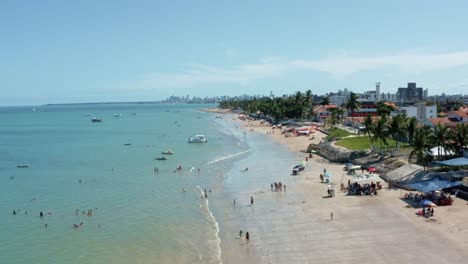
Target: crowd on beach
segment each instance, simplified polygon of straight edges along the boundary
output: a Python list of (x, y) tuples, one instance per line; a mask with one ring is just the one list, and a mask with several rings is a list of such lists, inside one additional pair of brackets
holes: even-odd
[(286, 191), (286, 185), (281, 183), (282, 182), (275, 182), (270, 185), (271, 189), (271, 191), (284, 191), (282, 190)]

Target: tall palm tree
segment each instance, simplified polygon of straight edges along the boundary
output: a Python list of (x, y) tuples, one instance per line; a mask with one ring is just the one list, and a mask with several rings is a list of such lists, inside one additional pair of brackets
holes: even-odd
[[(354, 118), (352, 114), (355, 111), (361, 108), (361, 104), (358, 100), (358, 96), (355, 93), (351, 92), (348, 98), (348, 100), (345, 106), (346, 106), (346, 110), (347, 109), (351, 112), (352, 118), (353, 128), (354, 126)], [(356, 129), (355, 132), (356, 134)]]
[(367, 134), (369, 138), (371, 144), (371, 146), (373, 142), (372, 131), (374, 130), (374, 126), (372, 120), (372, 118), (370, 114), (368, 114), (364, 121), (364, 134)]
[(310, 89), (305, 92), (304, 101), (304, 108), (306, 112), (306, 118), (310, 119), (311, 115), (312, 115), (313, 101), (313, 95), (311, 90)]
[(380, 145), (380, 148), (383, 149), (383, 145), (387, 146), (388, 145), (387, 140), (389, 133), (387, 125), (387, 121), (384, 115), (377, 123), (374, 127), (373, 132), (373, 136), (375, 141), (379, 141)]
[(388, 105), (383, 102), (378, 102), (377, 105), (377, 112), (379, 116), (384, 116), (382, 115), (389, 116), (390, 114), (394, 109), (394, 108)]
[(324, 106), (330, 104), (330, 100), (329, 97), (326, 97), (322, 98), (322, 99), (320, 103), (320, 105)]
[(423, 164), (424, 168), (425, 168), (426, 163), (428, 160), (428, 154), (431, 147), (431, 139), (430, 141), (431, 128), (427, 126), (422, 127), (418, 128), (415, 131), (413, 145), (413, 149), (410, 154), (408, 160), (410, 162), (412, 158), (416, 156), (417, 158), (417, 163)]
[(415, 133), (417, 126), (418, 121), (417, 120), (415, 117), (412, 117), (408, 119), (406, 127), (407, 136), (410, 144), (412, 145)]
[(297, 117), (298, 115), (300, 119), (301, 118), (303, 117), (304, 109), (304, 96), (301, 91), (297, 91), (294, 97), (296, 113)]
[(449, 132), (448, 127), (439, 123), (434, 127), (432, 135), (432, 139), (433, 143), (437, 145), (438, 153), (438, 159), (440, 160), (442, 156), (441, 150), (444, 149), (445, 155), (448, 147)]
[(338, 122), (339, 118), (340, 115), (341, 117), (344, 113), (344, 110), (341, 108), (330, 108), (331, 115), (330, 120), (330, 125), (333, 126)]
[(454, 140), (455, 147), (458, 153), (463, 152), (463, 148), (468, 145), (468, 126), (466, 126), (463, 122), (462, 124), (458, 124), (455, 129), (456, 130), (452, 130), (452, 136)]
[(398, 147), (399, 140), (404, 136), (405, 132), (404, 121), (405, 117), (403, 115), (397, 114), (399, 115), (393, 116), (389, 126), (389, 133), (395, 141), (395, 147)]

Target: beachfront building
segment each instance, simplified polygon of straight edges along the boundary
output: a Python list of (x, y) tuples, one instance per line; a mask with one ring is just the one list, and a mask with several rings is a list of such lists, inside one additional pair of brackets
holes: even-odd
[(316, 121), (320, 122), (324, 122), (329, 118), (333, 115), (332, 114), (331, 109), (335, 109), (339, 107), (335, 104), (329, 104), (327, 105), (319, 106), (315, 108), (314, 107), (313, 113), (315, 117)]
[(377, 101), (366, 99), (359, 99), (357, 100), (361, 103), (361, 107), (353, 112), (348, 113), (348, 116), (355, 117), (365, 117), (368, 115), (375, 116), (379, 115), (377, 113)]
[(437, 106), (435, 105), (428, 105), (424, 102), (410, 106), (402, 107), (401, 108), (401, 112), (404, 112), (407, 116), (408, 117), (415, 117), (418, 121), (422, 121), (431, 118), (436, 118), (437, 116)]

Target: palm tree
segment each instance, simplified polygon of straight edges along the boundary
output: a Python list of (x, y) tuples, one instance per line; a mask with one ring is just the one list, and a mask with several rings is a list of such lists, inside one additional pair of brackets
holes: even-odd
[(412, 117), (408, 119), (406, 127), (407, 135), (410, 145), (411, 143), (412, 145), (414, 137), (417, 126), (418, 121), (417, 120), (415, 117)]
[(379, 116), (384, 116), (382, 115), (389, 116), (390, 114), (394, 109), (394, 108), (388, 105), (383, 102), (378, 102), (377, 105), (377, 112)]
[(439, 123), (434, 127), (432, 135), (431, 134), (433, 143), (437, 145), (438, 153), (438, 159), (440, 160), (442, 156), (441, 150), (444, 149), (445, 154), (446, 154), (448, 146), (447, 142), (449, 138), (449, 133), (448, 127)]
[(387, 125), (387, 121), (384, 115), (377, 123), (374, 127), (373, 132), (373, 136), (376, 141), (378, 140), (380, 144), (380, 148), (383, 149), (383, 145), (388, 146), (387, 139), (389, 133)]
[(320, 105), (324, 106), (330, 104), (330, 99), (328, 97), (324, 97), (324, 99), (323, 97), (320, 103)]
[(344, 114), (344, 110), (341, 108), (330, 108), (331, 115), (330, 120), (330, 125), (333, 126), (337, 123), (339, 119), (338, 117), (343, 115)]
[(311, 114), (312, 116), (313, 100), (313, 95), (311, 90), (307, 90), (305, 94), (304, 103), (304, 108), (306, 112), (306, 118), (308, 118), (310, 119)]
[(456, 130), (452, 130), (452, 136), (454, 140), (455, 144), (455, 148), (456, 148), (458, 152), (463, 152), (463, 148), (468, 145), (468, 128), (463, 122), (462, 124), (458, 124), (455, 129)]
[[(346, 109), (348, 109), (351, 113), (352, 120), (353, 126), (354, 128), (354, 118), (352, 114), (354, 111), (360, 109), (361, 105), (362, 104), (358, 101), (358, 97), (355, 93), (351, 92), (350, 97), (349, 95), (348, 100), (346, 104)], [(356, 129), (355, 132), (356, 134)]]
[(297, 91), (294, 98), (295, 103), (296, 115), (300, 117), (301, 118), (303, 117), (304, 109), (304, 98), (303, 94), (299, 91)]
[(427, 126), (423, 126), (425, 127), (417, 128), (415, 131), (413, 145), (413, 149), (410, 154), (408, 159), (409, 163), (413, 157), (416, 156), (417, 158), (417, 163), (422, 163), (425, 169), (426, 162), (428, 161), (428, 155), (431, 145), (430, 138), (431, 128)]
[(394, 147), (398, 147), (399, 140), (404, 136), (405, 129), (404, 124), (405, 117), (403, 115), (397, 114), (399, 115), (393, 116), (389, 126), (389, 133), (395, 141), (396, 146)]
[(372, 120), (372, 118), (370, 114), (368, 114), (364, 121), (364, 134), (367, 134), (369, 138), (371, 144), (371, 146), (373, 142), (372, 131), (374, 130), (374, 126)]

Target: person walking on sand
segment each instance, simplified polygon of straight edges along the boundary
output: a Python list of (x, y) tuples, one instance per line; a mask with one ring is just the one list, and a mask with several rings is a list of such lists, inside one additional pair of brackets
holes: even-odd
[(324, 167), (323, 171), (323, 174), (326, 174), (326, 169)]
[(251, 198), (250, 201), (250, 206), (253, 206), (254, 202), (253, 196), (249, 197)]
[(330, 220), (333, 220), (333, 212), (331, 212), (330, 215)]
[(235, 208), (236, 204), (236, 199), (234, 199), (233, 201), (233, 205)]
[(241, 229), (239, 232), (239, 238), (242, 238), (243, 231)]
[(283, 185), (284, 189), (285, 192), (286, 190), (286, 185)]
[(249, 232), (246, 232), (246, 235), (245, 235), (247, 243), (251, 242), (250, 241), (250, 239)]
[(273, 184), (271, 184), (271, 191), (273, 191)]

